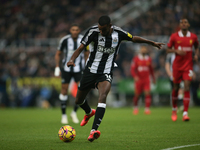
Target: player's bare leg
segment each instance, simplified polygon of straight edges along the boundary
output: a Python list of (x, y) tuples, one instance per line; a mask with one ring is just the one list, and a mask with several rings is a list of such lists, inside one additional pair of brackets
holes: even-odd
[(138, 101), (140, 96), (140, 92), (139, 94), (136, 88), (135, 90), (135, 94), (133, 98), (133, 103), (134, 107), (133, 110), (133, 114), (136, 115), (139, 113), (138, 105)]
[(62, 114), (61, 121), (62, 124), (68, 124), (68, 119), (66, 113), (66, 105), (68, 98), (68, 94), (67, 96), (69, 84), (67, 83), (63, 83), (65, 84), (62, 84), (61, 88), (61, 92), (59, 96), (59, 98), (61, 102), (61, 110)]
[(183, 116), (182, 120), (185, 121), (189, 121), (190, 119), (188, 116), (188, 111), (190, 99), (190, 89), (191, 81), (187, 80), (184, 80), (184, 92), (183, 105), (184, 105)]
[[(79, 120), (76, 113), (79, 106), (76, 104), (75, 103), (73, 110), (70, 115), (72, 119), (73, 122), (77, 124), (78, 122), (79, 124)], [(79, 84), (79, 82), (76, 82), (77, 87)]]
[(98, 101), (98, 105), (96, 111), (94, 120), (93, 124), (92, 129), (88, 138), (88, 139), (91, 143), (94, 139), (97, 139), (100, 135), (100, 131), (97, 130), (103, 118), (105, 112), (106, 106), (106, 99), (111, 87), (111, 86), (110, 82), (106, 81), (102, 81), (104, 82), (99, 82), (98, 85), (99, 96)]
[(151, 114), (150, 108), (151, 102), (151, 95), (149, 90), (145, 91), (144, 90), (145, 100), (145, 109), (144, 113), (147, 115)]
[(177, 119), (177, 107), (178, 97), (179, 83), (174, 83), (172, 93), (172, 113), (171, 117), (172, 121), (176, 121)]

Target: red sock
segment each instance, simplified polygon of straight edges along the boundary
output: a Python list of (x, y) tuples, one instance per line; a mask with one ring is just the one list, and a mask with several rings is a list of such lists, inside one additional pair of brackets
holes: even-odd
[(151, 103), (151, 95), (146, 95), (145, 98), (145, 107), (148, 108), (150, 107)]
[(183, 106), (184, 104), (184, 111), (188, 111), (190, 99), (190, 91), (184, 91)]
[(138, 101), (139, 97), (135, 96), (134, 95), (133, 102), (134, 106), (138, 106)]
[(175, 91), (173, 88), (172, 93), (172, 104), (173, 108), (176, 108), (177, 107), (178, 97), (178, 91)]

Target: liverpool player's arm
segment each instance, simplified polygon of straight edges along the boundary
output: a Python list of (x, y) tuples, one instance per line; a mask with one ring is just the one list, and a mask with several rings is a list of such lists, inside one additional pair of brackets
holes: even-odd
[(185, 55), (186, 53), (186, 52), (181, 50), (175, 49), (168, 47), (167, 49), (167, 53), (174, 53), (180, 55)]
[(197, 63), (198, 62), (199, 50), (198, 44), (196, 47), (195, 45), (195, 52), (194, 59)]
[(131, 74), (135, 81), (138, 81), (139, 79), (138, 75), (137, 74), (137, 67), (138, 69), (136, 58), (133, 58), (131, 65)]
[(150, 64), (149, 68), (152, 79), (154, 84), (156, 83), (154, 72), (152, 64)]
[(71, 66), (75, 66), (75, 62), (74, 64), (75, 59), (79, 56), (82, 51), (84, 50), (85, 46), (86, 45), (82, 44), (78, 47), (79, 48), (75, 50), (75, 51), (71, 57), (69, 61), (68, 63), (67, 61), (67, 65), (68, 67)]
[(132, 41), (132, 42), (137, 43), (146, 43), (158, 48), (159, 49), (161, 49), (162, 45), (166, 45), (163, 43), (156, 42), (149, 40), (148, 40), (144, 38), (137, 36), (133, 36)]

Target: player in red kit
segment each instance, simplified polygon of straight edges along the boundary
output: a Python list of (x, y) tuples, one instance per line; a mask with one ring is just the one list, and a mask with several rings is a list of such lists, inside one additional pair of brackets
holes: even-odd
[(138, 100), (142, 92), (144, 92), (145, 98), (145, 109), (144, 113), (146, 114), (150, 114), (151, 113), (149, 108), (150, 108), (151, 103), (150, 86), (150, 76), (152, 76), (153, 82), (154, 83), (155, 83), (155, 79), (153, 69), (151, 64), (152, 62), (151, 58), (147, 55), (148, 50), (147, 49), (145, 46), (141, 46), (140, 51), (140, 52), (137, 56), (133, 58), (131, 66), (131, 75), (133, 76), (135, 83), (135, 94), (133, 99), (134, 107), (133, 114), (136, 115), (137, 115), (139, 111), (138, 106)]
[(190, 25), (187, 19), (185, 18), (184, 18), (180, 20), (180, 31), (177, 32), (172, 34), (169, 41), (167, 46), (168, 46), (167, 52), (170, 53), (175, 53), (175, 59), (172, 66), (173, 70), (173, 84), (174, 82), (172, 93), (172, 114), (171, 119), (174, 121), (178, 120), (177, 119), (177, 114), (176, 110), (178, 97), (178, 92), (180, 83), (183, 79), (184, 83), (184, 96), (183, 101), (184, 109), (182, 121), (189, 121), (190, 119), (188, 116), (188, 111), (190, 99), (190, 86), (193, 74), (193, 46), (195, 49), (194, 61), (198, 61), (199, 50), (198, 47), (199, 44), (197, 36), (193, 33), (191, 33), (188, 29)]

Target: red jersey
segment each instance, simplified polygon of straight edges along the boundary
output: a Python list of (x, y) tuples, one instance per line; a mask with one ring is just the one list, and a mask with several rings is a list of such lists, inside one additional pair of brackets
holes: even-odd
[(140, 53), (139, 55), (133, 58), (131, 66), (131, 74), (133, 77), (133, 78), (137, 76), (138, 78), (143, 80), (145, 79), (149, 79), (150, 75), (152, 75), (153, 79), (155, 79), (154, 76), (152, 65), (151, 66), (152, 61), (150, 57), (148, 56), (142, 56)]
[(198, 46), (198, 39), (196, 35), (188, 31), (186, 36), (184, 36), (181, 31), (179, 31), (171, 35), (170, 39), (167, 45), (170, 48), (174, 47), (174, 49), (178, 50), (182, 50), (186, 52), (186, 55), (180, 55), (176, 54), (175, 59), (173, 63), (173, 70), (183, 70), (181, 71), (193, 70), (193, 59), (192, 54), (193, 46)]

